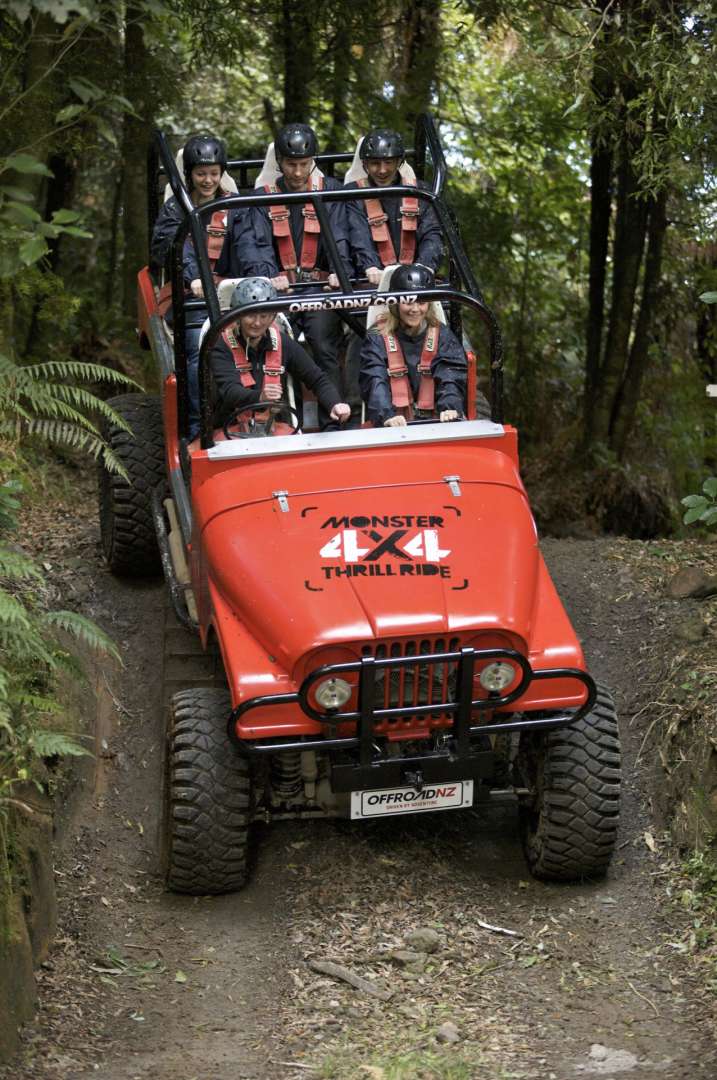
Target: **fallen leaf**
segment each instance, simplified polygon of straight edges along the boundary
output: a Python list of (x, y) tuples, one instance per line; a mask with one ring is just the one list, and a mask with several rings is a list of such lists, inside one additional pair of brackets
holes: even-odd
[(182, 970), (178, 970), (175, 975), (175, 982), (180, 983), (187, 983), (187, 976)]
[(646, 844), (650, 851), (654, 853), (657, 849), (657, 845), (655, 840), (652, 834), (649, 831), (644, 833), (644, 840)]

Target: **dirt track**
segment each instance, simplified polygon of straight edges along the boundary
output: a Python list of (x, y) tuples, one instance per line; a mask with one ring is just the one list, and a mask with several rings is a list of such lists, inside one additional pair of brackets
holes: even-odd
[[(191, 899), (165, 894), (156, 871), (163, 712), (162, 703), (165, 597), (162, 585), (117, 583), (101, 567), (93, 521), (74, 525), (76, 555), (92, 582), (78, 606), (103, 624), (121, 645), (126, 669), (98, 673), (98, 769), (78, 804), (57, 868), (63, 919), (56, 950), (41, 974), (42, 1005), (36, 1025), (26, 1035), (23, 1060), (0, 1075), (13, 1080), (104, 1077), (110, 1080), (269, 1080), (298, 1076), (401, 1078), (525, 1078), (563, 1080), (589, 1076), (713, 1080), (717, 1067), (711, 1027), (672, 941), (660, 861), (643, 840), (653, 827), (645, 800), (654, 754), (648, 740), (637, 769), (635, 759), (650, 725), (649, 710), (631, 718), (650, 699), (660, 655), (669, 655), (672, 602), (641, 596), (619, 549), (611, 542), (547, 541), (543, 550), (583, 643), (594, 674), (613, 688), (621, 718), (625, 759), (625, 797), (618, 853), (606, 882), (581, 886), (547, 886), (527, 879), (512, 805), (357, 826), (327, 822), (283, 823), (259, 831), (252, 882), (241, 895)], [(423, 973), (400, 970), (389, 958), (412, 928), (437, 929), (440, 944)], [(386, 1003), (311, 971), (311, 958), (337, 961), (394, 993)], [(447, 1020), (456, 1025), (457, 1042), (437, 1043), (434, 1034)], [(190, 655), (166, 673), (180, 678), (195, 662)], [(521, 936), (507, 936), (479, 927), (478, 919)]]

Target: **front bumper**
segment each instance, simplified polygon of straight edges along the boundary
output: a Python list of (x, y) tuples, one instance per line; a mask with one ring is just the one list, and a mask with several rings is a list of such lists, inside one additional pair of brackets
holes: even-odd
[[(591, 711), (598, 693), (593, 678), (578, 668), (557, 668), (533, 671), (526, 658), (514, 650), (464, 647), (458, 651), (380, 658), (365, 656), (361, 660), (323, 666), (310, 673), (296, 692), (255, 697), (233, 709), (227, 726), (230, 739), (243, 755), (258, 756), (294, 751), (312, 751), (330, 754), (332, 761), (332, 786), (335, 791), (351, 791), (387, 784), (414, 783), (412, 775), (427, 780), (489, 775), (492, 752), (486, 748), (486, 736), (525, 730), (554, 729), (571, 724)], [(422, 704), (388, 705), (377, 702), (377, 674), (384, 668), (397, 669), (451, 664), (456, 666), (449, 699)], [(385, 730), (377, 734), (374, 723), (395, 718), (416, 717), (447, 713), (452, 722), (439, 730), (440, 748), (418, 756), (397, 757), (389, 754), (376, 741), (385, 737)], [(268, 740), (245, 740), (236, 735), (238, 722), (251, 710), (286, 704), (299, 705), (308, 718), (322, 725), (326, 733), (322, 738), (290, 736)], [(586, 688), (586, 701), (578, 708), (539, 713), (508, 713), (505, 720), (493, 718), (488, 723), (475, 723), (475, 714), (505, 710), (525, 694), (533, 680), (575, 679)], [(320, 712), (310, 704), (309, 694), (316, 681), (344, 674), (358, 675), (357, 709)], [(521, 670), (519, 685), (506, 694), (473, 699), (476, 664), (501, 660), (510, 661)], [(337, 729), (347, 724), (355, 724), (355, 734), (338, 734)]]

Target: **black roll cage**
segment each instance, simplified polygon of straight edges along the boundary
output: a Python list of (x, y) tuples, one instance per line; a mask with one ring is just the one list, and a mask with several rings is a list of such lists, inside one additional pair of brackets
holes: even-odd
[[(157, 174), (165, 174), (185, 217), (176, 232), (170, 251), (170, 279), (172, 284), (174, 353), (179, 436), (186, 441), (188, 433), (188, 388), (185, 336), (188, 312), (207, 309), (210, 325), (200, 347), (199, 372), (201, 415), (201, 448), (213, 447), (213, 433), (209, 355), (222, 330), (241, 315), (254, 311), (295, 311), (307, 309), (309, 303), (336, 310), (361, 337), (366, 331), (351, 313), (366, 310), (379, 294), (382, 302), (397, 300), (404, 294), (392, 292), (378, 294), (366, 289), (356, 291), (343, 263), (328, 219), (326, 203), (393, 196), (418, 198), (431, 204), (438, 218), (448, 250), (450, 285), (412, 291), (411, 297), (449, 302), (451, 327), (460, 336), (462, 332), (461, 304), (477, 312), (489, 332), (492, 420), (502, 423), (502, 388), (503, 344), (496, 317), (484, 300), (463, 247), (454, 218), (441, 197), (448, 169), (431, 114), (421, 114), (416, 125), (416, 150), (408, 152), (415, 157), (419, 178), (425, 170), (426, 148), (430, 151), (435, 170), (431, 190), (398, 185), (381, 188), (340, 189), (335, 191), (239, 194), (214, 200), (200, 207), (194, 207), (163, 132), (157, 130), (149, 161), (150, 193), (150, 227), (156, 214)], [(219, 210), (310, 203), (317, 215), (330, 266), (340, 282), (340, 290), (327, 292), (316, 282), (296, 283), (291, 294), (268, 302), (249, 304), (222, 314), (205, 244), (204, 219)], [(183, 276), (183, 252), (185, 240), (191, 234), (204, 294), (203, 300), (186, 298)], [(246, 180), (249, 169), (263, 165), (263, 158), (229, 161), (227, 168), (240, 171), (241, 178)], [(316, 155), (319, 165), (353, 160), (353, 153)]]

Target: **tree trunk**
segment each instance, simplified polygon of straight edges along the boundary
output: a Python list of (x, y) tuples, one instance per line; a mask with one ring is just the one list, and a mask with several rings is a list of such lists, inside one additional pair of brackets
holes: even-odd
[(610, 445), (620, 460), (624, 459), (638, 404), (644, 375), (649, 361), (649, 348), (654, 338), (654, 330), (658, 309), (658, 300), (664, 242), (667, 225), (666, 209), (667, 193), (663, 190), (654, 201), (650, 209), (647, 248), (641, 302), (625, 377), (613, 411)]
[(612, 209), (612, 168), (613, 156), (610, 150), (598, 148), (594, 142), (590, 169), (591, 187), (589, 249), (589, 277), (588, 318), (586, 336), (586, 373), (584, 397), (585, 445), (589, 447), (593, 438), (595, 419), (596, 393), (599, 384), (603, 338), (605, 298), (610, 225)]
[(418, 115), (430, 108), (436, 79), (437, 66), (441, 48), (441, 26), (440, 22), (441, 0), (404, 0), (401, 24), (399, 28), (400, 42), (400, 60), (394, 81), (397, 88), (396, 105), (399, 118), (407, 128), (412, 128)]
[(635, 300), (644, 246), (647, 220), (646, 202), (638, 197), (635, 173), (630, 159), (633, 147), (623, 142), (618, 176), (618, 187), (613, 250), (612, 292), (610, 313), (603, 361), (594, 392), (595, 397), (592, 413), (593, 420), (590, 444), (597, 443), (609, 445), (615, 401), (626, 371)]
[(146, 16), (144, 9), (130, 2), (126, 11), (125, 49), (124, 55), (125, 94), (137, 115), (125, 114), (122, 150), (123, 173), (123, 312), (129, 316), (136, 316), (136, 284), (137, 272), (147, 261), (148, 247), (146, 185), (147, 155), (150, 135), (149, 94), (149, 56), (143, 34), (142, 23)]
[(328, 146), (334, 150), (343, 150), (349, 123), (348, 105), (352, 66), (351, 44), (352, 45), (351, 23), (349, 11), (345, 7), (336, 5), (336, 31), (333, 44), (331, 94), (332, 115)]
[(314, 54), (313, 50), (314, 32), (313, 26), (314, 18), (310, 5), (290, 0), (282, 0), (282, 19), (280, 36), (282, 44), (284, 71), (284, 123), (296, 122), (311, 123), (310, 87), (314, 76)]

